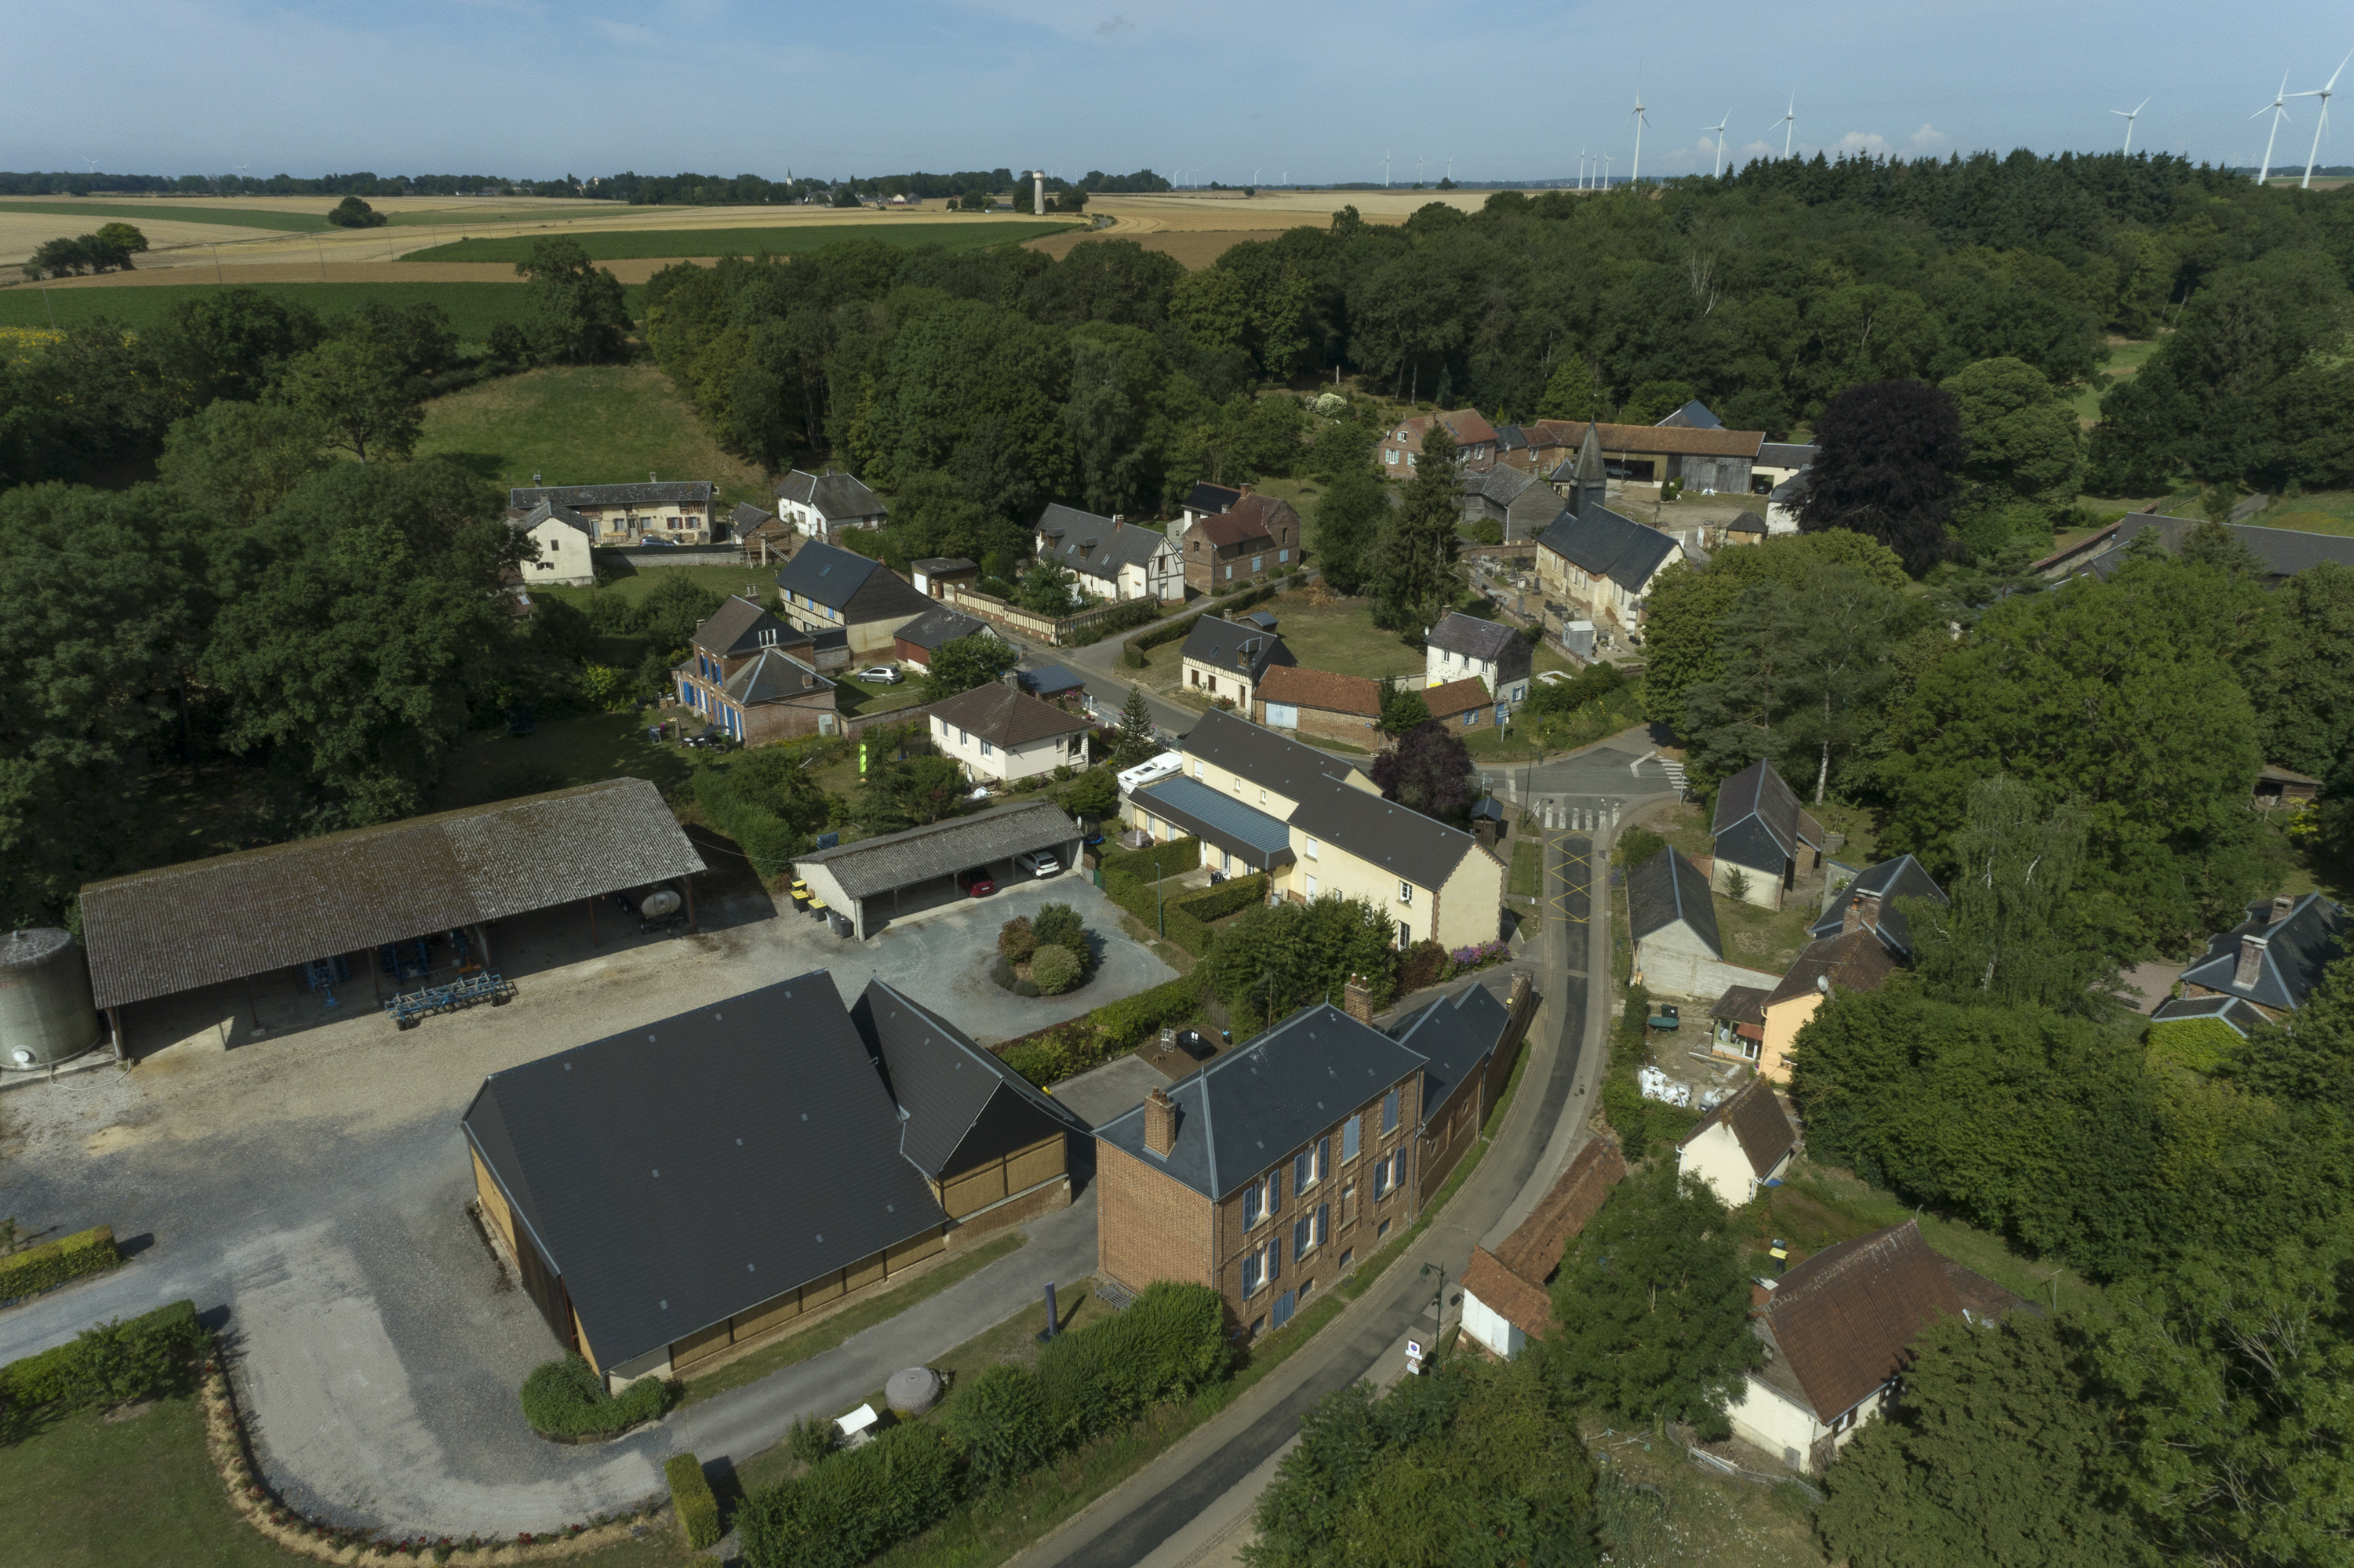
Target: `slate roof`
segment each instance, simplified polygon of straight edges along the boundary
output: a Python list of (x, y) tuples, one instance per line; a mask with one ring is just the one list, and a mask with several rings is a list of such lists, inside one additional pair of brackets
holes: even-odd
[(1751, 534), (1763, 535), (1768, 533), (1769, 525), (1764, 517), (1753, 510), (1743, 510), (1727, 526), (1727, 534)]
[(1755, 461), (1757, 464), (1775, 468), (1803, 469), (1810, 465), (1819, 450), (1813, 444), (1763, 442)]
[(528, 511), (543, 502), (553, 502), (572, 508), (675, 504), (692, 507), (707, 506), (714, 495), (711, 482), (657, 482), (568, 486), (517, 486), (510, 490), (510, 505)]
[(1084, 679), (1065, 666), (1049, 664), (1018, 672), (1023, 690), (1042, 698), (1048, 698), (1075, 690), (1084, 690)]
[(1200, 757), (1298, 803), (1288, 825), (1425, 889), (1439, 889), (1469, 853), (1481, 853), (1476, 838), (1344, 781), (1350, 768), (1338, 759), (1235, 715), (1214, 709), (1204, 715), (1180, 745), (1188, 757)]
[(1543, 486), (1544, 482), (1535, 474), (1509, 465), (1500, 465), (1463, 476), (1462, 493), (1466, 497), (1478, 496), (1507, 508), (1531, 489)]
[(1164, 548), (1172, 548), (1163, 533), (1080, 512), (1056, 503), (1049, 506), (1039, 521), (1039, 556), (1080, 575), (1110, 579), (1129, 566), (1142, 567)]
[(1800, 804), (1795, 793), (1768, 762), (1762, 758), (1719, 785), (1712, 824), (1717, 856), (1743, 866), (1776, 871), (1787, 862), (1796, 863), (1801, 844), (1819, 850), (1825, 846), (1828, 835)]
[(1698, 429), (1722, 429), (1723, 421), (1699, 399), (1695, 398), (1655, 423), (1659, 427), (1684, 428)]
[[(2250, 549), (2263, 565), (2268, 577), (2285, 577), (2326, 560), (2354, 567), (2354, 537), (2238, 524), (2225, 524), (2235, 539)], [(2116, 524), (2111, 546), (2088, 562), (2084, 569), (2105, 579), (2126, 563), (2126, 547), (2143, 533), (2155, 529), (2169, 554), (2178, 550), (2200, 520), (2160, 514), (2135, 514)]]
[(748, 503), (738, 503), (733, 508), (728, 518), (729, 524), (739, 538), (765, 525), (777, 524), (780, 520), (773, 514)]
[(2200, 1019), (2215, 1019), (2232, 1028), (2244, 1038), (2249, 1035), (2251, 1030), (2268, 1022), (2255, 1006), (2236, 997), (2221, 996), (2203, 996), (2170, 999), (2159, 1004), (2151, 1014), (2152, 1023)]
[(1539, 547), (1563, 556), (1594, 577), (1606, 577), (1631, 593), (1641, 594), (1654, 574), (1676, 556), (1679, 546), (1675, 537), (1596, 505), (1580, 516), (1565, 511), (1537, 538)]
[(1628, 872), (1627, 878), (1630, 938), (1638, 941), (1680, 921), (1687, 924), (1712, 956), (1723, 958), (1723, 949), (1707, 879), (1682, 853), (1666, 846)]
[(1467, 712), (1485, 706), (1492, 700), (1485, 683), (1479, 677), (1471, 676), (1422, 690), (1426, 705), (1434, 719), (1449, 720)]
[(979, 571), (977, 562), (962, 557), (928, 557), (913, 561), (910, 565), (911, 571), (928, 577), (939, 576), (960, 571)]
[(1199, 618), (1189, 631), (1182, 651), (1182, 657), (1232, 673), (1244, 673), (1254, 683), (1273, 666), (1295, 664), (1296, 661), (1279, 636), (1255, 626), (1239, 624), (1204, 614)]
[(953, 1024), (879, 979), (872, 979), (851, 1011), (852, 1020), (902, 1115), (899, 1151), (917, 1169), (934, 1180), (972, 1163), (958, 1153), (986, 1122), (1029, 1111), (1070, 1130), (1085, 1131), (1085, 1124)]
[(814, 475), (794, 469), (777, 482), (775, 493), (780, 501), (810, 506), (829, 523), (889, 515), (887, 505), (856, 477), (844, 473)]
[(1946, 894), (1910, 853), (1871, 865), (1859, 873), (1844, 895), (1808, 928), (1816, 938), (1836, 935), (1842, 929), (1848, 906), (1859, 900), (1878, 899), (1877, 909), (1869, 925), (1901, 961), (1909, 961), (1914, 952), (1908, 925), (1894, 901), (1899, 897), (1925, 898), (1944, 906), (1948, 901)]
[(945, 644), (991, 629), (982, 620), (945, 607), (938, 607), (917, 617), (896, 630), (894, 637), (934, 653)]
[[(2211, 935), (2205, 955), (2183, 972), (2181, 980), (2281, 1012), (2302, 1007), (2328, 962), (2342, 952), (2343, 909), (2316, 892), (2299, 898), (2284, 919), (2273, 919), (2271, 901), (2249, 905), (2249, 918), (2230, 930)], [(2263, 938), (2264, 949), (2253, 984), (2243, 987), (2234, 980), (2243, 944), (2247, 938)]]
[(1896, 960), (1885, 945), (1871, 930), (1861, 930), (1817, 939), (1802, 950), (1766, 1002), (1768, 1008), (1821, 990), (1819, 982), (1828, 978), (1833, 992), (1876, 990), (1895, 971)]
[(552, 520), (564, 524), (593, 540), (597, 533), (596, 525), (578, 513), (567, 506), (552, 501), (542, 501), (520, 517), (512, 520), (512, 525), (519, 531), (527, 533), (541, 524)]
[(1372, 718), (1379, 717), (1381, 684), (1373, 679), (1295, 666), (1270, 667), (1256, 687), (1256, 697), (1261, 701)]
[(776, 702), (793, 701), (834, 689), (834, 682), (818, 674), (812, 667), (775, 648), (764, 648), (721, 684), (723, 694), (740, 706), (750, 707)]
[(1472, 984), (1452, 997), (1441, 997), (1395, 1022), (1392, 1031), (1397, 1040), (1426, 1059), (1420, 1125), (1426, 1131), (1437, 1115), (1446, 1111), (1449, 1097), (1482, 1071), (1511, 1020), (1508, 1004), (1485, 984)]
[(1727, 988), (1712, 1008), (1710, 1015), (1712, 1019), (1722, 1019), (1737, 1023), (1762, 1024), (1764, 1018), (1764, 1006), (1770, 993), (1766, 989), (1735, 985)]
[(1177, 824), (1200, 838), (1240, 858), (1254, 870), (1263, 871), (1294, 862), (1288, 828), (1283, 821), (1193, 779), (1181, 775), (1163, 779), (1134, 790), (1131, 797), (1145, 810)]
[(876, 560), (822, 541), (812, 540), (804, 545), (775, 577), (780, 588), (841, 612), (845, 622), (854, 623), (922, 612), (934, 603)]
[(1196, 483), (1189, 493), (1182, 504), (1184, 510), (1214, 514), (1230, 509), (1241, 497), (1243, 493), (1238, 489), (1218, 486), (1203, 482)]
[(917, 1167), (899, 1155), (899, 1117), (826, 971), (820, 969), (487, 1076), (461, 1120), (464, 1129), (562, 1282), (600, 1363), (611, 1367), (693, 1335), (740, 1311), (940, 1226), (946, 1219)]
[(591, 897), (706, 869), (653, 784), (640, 778), (622, 778), (153, 869), (86, 885), (80, 891), (83, 932), (96, 1005), (104, 1009), (413, 937)]
[(1902, 1224), (1834, 1245), (1797, 1264), (1782, 1277), (1758, 1312), (1758, 1321), (1819, 1418), (1826, 1423), (1857, 1404), (1903, 1368), (1913, 1339), (1939, 1317), (1959, 1316), (1967, 1307), (1978, 1315), (1999, 1318), (2019, 1303), (2019, 1298), (1930, 1250), (1914, 1220)]
[(754, 601), (732, 595), (713, 615), (697, 626), (690, 640), (696, 650), (719, 657), (740, 657), (765, 646), (805, 646), (812, 642), (809, 633), (784, 622)]
[(848, 896), (862, 898), (1036, 850), (1064, 848), (1081, 837), (1076, 825), (1052, 800), (1033, 799), (1013, 806), (949, 820), (797, 856), (795, 866), (823, 865)]
[(1311, 1139), (1426, 1065), (1423, 1056), (1328, 1002), (1300, 1010), (1253, 1040), (1211, 1061), (1168, 1087), (1177, 1110), (1172, 1150), (1164, 1157), (1145, 1149), (1144, 1107), (1141, 1104), (1099, 1126), (1095, 1135), (1217, 1202), (1294, 1154)]
[(1733, 1096), (1713, 1108), (1681, 1139), (1679, 1148), (1688, 1147), (1712, 1127), (1722, 1125), (1730, 1128), (1756, 1178), (1765, 1179), (1797, 1144), (1797, 1130), (1768, 1084), (1761, 1077), (1753, 1077)]
[(1484, 662), (1500, 662), (1517, 645), (1524, 651), (1528, 646), (1525, 639), (1513, 628), (1450, 609), (1427, 631), (1427, 645)]
[(1087, 717), (1034, 697), (1002, 681), (989, 683), (930, 705), (928, 716), (969, 732), (1001, 747), (1013, 748), (1046, 739), (1090, 730), (1094, 724)]

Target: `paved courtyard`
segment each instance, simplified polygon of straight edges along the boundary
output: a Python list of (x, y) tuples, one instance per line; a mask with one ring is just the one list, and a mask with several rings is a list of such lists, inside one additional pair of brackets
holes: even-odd
[[(580, 909), (503, 923), (493, 939), (518, 997), (398, 1032), (359, 994), (331, 1014), (305, 997), (300, 1029), (265, 1001), (269, 1029), (254, 1034), (249, 1012), (181, 1033), (162, 1026), (198, 1016), (185, 1007), (147, 1037), (180, 1040), (126, 1072), (110, 1066), (0, 1091), (0, 1211), (51, 1234), (101, 1224), (153, 1242), (123, 1270), (0, 1313), (0, 1362), (62, 1341), (93, 1322), (186, 1297), (224, 1316), (236, 1344), (265, 1469), (292, 1497), (333, 1517), (437, 1533), (544, 1529), (660, 1491), (659, 1462), (694, 1425), (713, 1425), (732, 1446), (782, 1428), (795, 1388), (818, 1405), (872, 1370), (801, 1372), (785, 1393), (714, 1401), (699, 1416), (613, 1446), (574, 1449), (538, 1442), (522, 1422), (515, 1393), (525, 1373), (556, 1349), (525, 1295), (503, 1282), (465, 1211), (472, 1181), (457, 1119), (486, 1074), (823, 966), (848, 1000), (877, 974), (986, 1039), (1017, 1036), (1171, 977), (1166, 966), (1119, 934), (1116, 906), (1075, 875), (1020, 887), (854, 943), (754, 896), (707, 908), (701, 936), (605, 938), (591, 949)], [(983, 972), (1000, 922), (1053, 898), (1074, 904), (1102, 941), (1103, 965), (1093, 982), (1064, 998), (1021, 999), (997, 989)], [(953, 1288), (936, 1352), (1022, 1306), (1040, 1277), (1077, 1277), (1093, 1269), (1093, 1194), (1034, 1224), (1031, 1246)], [(927, 1347), (893, 1340), (886, 1354), (920, 1359)]]

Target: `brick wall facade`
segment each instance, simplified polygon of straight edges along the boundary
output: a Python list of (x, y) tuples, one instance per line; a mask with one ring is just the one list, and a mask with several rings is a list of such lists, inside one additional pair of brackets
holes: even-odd
[(1097, 1140), (1098, 1253), (1100, 1271), (1133, 1292), (1159, 1279), (1212, 1285), (1210, 1202), (1129, 1152)]

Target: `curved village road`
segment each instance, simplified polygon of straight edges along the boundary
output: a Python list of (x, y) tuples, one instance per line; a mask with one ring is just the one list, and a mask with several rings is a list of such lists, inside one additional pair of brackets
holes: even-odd
[(1606, 859), (1608, 838), (1565, 832), (1548, 835), (1546, 904), (1538, 969), (1546, 1004), (1522, 1081), (1486, 1157), (1426, 1232), (1364, 1296), (1229, 1409), (1016, 1561), (1025, 1568), (1132, 1568), (1167, 1543), (1173, 1549), (1221, 1504), (1232, 1510), (1260, 1468), (1297, 1435), (1301, 1418), (1316, 1402), (1369, 1374), (1416, 1326), (1435, 1330), (1434, 1286), (1420, 1274), (1425, 1264), (1443, 1266), (1449, 1281), (1458, 1279), (1474, 1245), (1500, 1239), (1531, 1209), (1586, 1138), (1607, 1025), (1608, 905), (1592, 874)]

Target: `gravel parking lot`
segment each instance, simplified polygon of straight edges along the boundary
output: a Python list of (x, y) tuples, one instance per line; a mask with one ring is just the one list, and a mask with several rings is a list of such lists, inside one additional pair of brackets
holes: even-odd
[[(657, 1442), (577, 1449), (540, 1443), (521, 1421), (515, 1388), (555, 1347), (525, 1295), (505, 1284), (465, 1211), (472, 1181), (457, 1119), (486, 1074), (823, 966), (848, 1000), (877, 974), (986, 1039), (1013, 1037), (1169, 978), (1168, 967), (1119, 934), (1117, 910), (1079, 875), (1014, 888), (856, 943), (754, 898), (707, 908), (705, 934), (588, 943), (579, 910), (505, 923), (493, 938), (521, 991), (511, 1004), (429, 1019), (404, 1033), (361, 1003), (302, 1030), (206, 1029), (123, 1071), (111, 1066), (0, 1091), (0, 1211), (50, 1234), (101, 1224), (153, 1244), (119, 1272), (0, 1313), (0, 1362), (61, 1341), (92, 1322), (185, 1297), (228, 1314), (265, 1467), (298, 1503), (355, 1522), (463, 1531), (543, 1529), (662, 1489)], [(1098, 977), (1066, 998), (1016, 999), (983, 972), (999, 923), (1054, 898), (1074, 904), (1103, 940)], [(1091, 1203), (1082, 1245), (1092, 1256)]]

